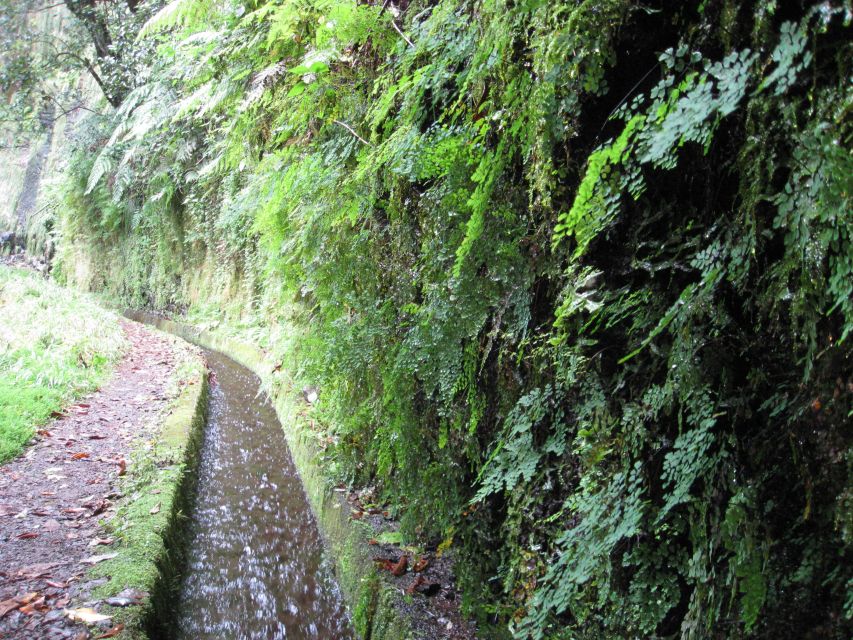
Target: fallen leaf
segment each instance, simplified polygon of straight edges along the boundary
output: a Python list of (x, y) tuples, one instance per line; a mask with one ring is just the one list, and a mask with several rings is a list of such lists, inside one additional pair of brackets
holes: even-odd
[(61, 582), (48, 580), (49, 581), (46, 581), (47, 586), (54, 588), (61, 589), (63, 589), (68, 588), (66, 584)]
[(85, 564), (94, 565), (106, 560), (108, 560), (117, 557), (118, 553), (110, 553), (101, 555), (93, 556), (84, 559), (80, 561), (81, 564)]
[(45, 604), (45, 600), (44, 595), (23, 606), (19, 608), (20, 612), (26, 615), (31, 616), (38, 612), (42, 612), (48, 608)]
[(393, 566), (391, 570), (392, 575), (399, 577), (405, 574), (407, 568), (408, 562), (408, 558), (406, 555), (402, 555), (396, 565)]
[(118, 462), (119, 469), (118, 472), (118, 476), (124, 476), (126, 473), (126, 461), (123, 459)]
[(11, 599), (0, 601), (0, 620), (7, 614), (11, 611), (18, 609), (21, 605), (16, 599), (12, 598)]
[(34, 601), (38, 596), (38, 592), (32, 592), (17, 598), (18, 602), (22, 605), (28, 604)]
[(21, 569), (17, 572), (17, 577), (28, 579), (35, 579), (49, 576), (51, 569), (57, 565), (57, 563), (41, 563), (28, 566)]
[(14, 515), (18, 512), (18, 508), (11, 505), (5, 504), (0, 504), (0, 516), (10, 516)]
[(67, 617), (73, 621), (91, 624), (111, 619), (111, 616), (100, 614), (91, 608), (80, 608), (76, 609), (65, 609), (64, 612)]
[(391, 571), (395, 565), (395, 563), (393, 560), (381, 558), (377, 558), (373, 561), (380, 566), (378, 567), (387, 571)]
[(377, 539), (380, 544), (389, 545), (402, 545), (403, 541), (402, 534), (398, 531), (387, 531), (380, 533), (377, 537)]
[(43, 528), (46, 531), (55, 531), (61, 529), (61, 525), (56, 519), (52, 519), (52, 518), (45, 521)]
[(429, 565), (429, 560), (425, 558), (417, 559), (412, 568), (413, 572), (421, 572), (425, 570)]
[(106, 439), (107, 436), (100, 434), (89, 434), (87, 439), (94, 440), (99, 440)]
[(110, 502), (106, 500), (100, 500), (87, 503), (84, 503), (84, 506), (88, 507), (92, 510), (91, 515), (94, 516), (99, 514), (106, 510), (109, 505), (110, 507)]
[(419, 587), (426, 582), (425, 577), (418, 575), (409, 587), (405, 591), (407, 595), (414, 595), (418, 588)]
[(89, 546), (110, 545), (114, 542), (114, 538), (96, 538), (89, 542)]
[(118, 593), (117, 596), (120, 597), (129, 598), (134, 600), (141, 601), (148, 597), (150, 595), (148, 592), (133, 588), (127, 588)]
[(161, 507), (161, 503), (159, 502), (148, 512), (152, 515), (154, 515), (160, 512)]
[(101, 640), (115, 637), (122, 632), (124, 628), (124, 624), (118, 624), (107, 631), (103, 634), (98, 636), (97, 635), (95, 640)]
[(37, 429), (37, 434), (44, 437), (50, 437), (53, 435), (48, 430), (44, 429), (39, 429), (38, 431)]
[(375, 538), (371, 538), (368, 540), (368, 544), (374, 546), (379, 544), (379, 543)]
[(16, 536), (16, 538), (23, 540), (29, 539), (33, 539), (39, 537), (39, 533), (30, 532), (26, 532)]
[(77, 452), (79, 453), (75, 453), (70, 457), (74, 460), (78, 460), (88, 458), (90, 457), (90, 454), (86, 452)]
[(408, 557), (405, 554), (395, 561), (394, 559), (378, 558), (374, 559), (381, 569), (391, 572), (394, 576), (402, 576), (406, 571), (408, 564)]

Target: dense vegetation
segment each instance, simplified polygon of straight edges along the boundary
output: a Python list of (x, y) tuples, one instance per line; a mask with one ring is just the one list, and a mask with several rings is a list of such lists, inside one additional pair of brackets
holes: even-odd
[(853, 256), (850, 2), (448, 0), (229, 0), (176, 0), (161, 7), (138, 34), (140, 70), (117, 111), (85, 118), (70, 141), (74, 151), (54, 207), (61, 238), (57, 277), (141, 305), (188, 312), (192, 317), (242, 328), (287, 363), (283, 374), (320, 387), (320, 417), (334, 440), (329, 462), (350, 483), (377, 485), (401, 518), (405, 536), (455, 548), (466, 610), (491, 628), (483, 637), (553, 638), (654, 637), (849, 638), (853, 629), (853, 499), (850, 419), (853, 414)]
[(18, 454), (34, 433), (36, 426), (44, 424), (69, 401), (98, 387), (125, 346), (116, 316), (102, 309), (86, 297), (50, 284), (33, 275), (0, 267), (0, 397), (0, 463)]

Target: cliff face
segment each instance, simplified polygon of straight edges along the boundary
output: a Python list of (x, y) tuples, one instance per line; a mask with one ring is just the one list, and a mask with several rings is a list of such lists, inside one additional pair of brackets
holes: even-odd
[(362, 3), (308, 0), (297, 2), (170, 2), (142, 31), (160, 40), (159, 55), (115, 114), (80, 122), (62, 192), (59, 276), (137, 306), (185, 311), (192, 322), (221, 325), (277, 355), (296, 386), (317, 385), (319, 418), (331, 435), (326, 455), (343, 482), (372, 486), (400, 517), (407, 540), (455, 550), (467, 609), (492, 629), (485, 637), (554, 638), (651, 637), (849, 637), (851, 562), (851, 329), (853, 325), (853, 250), (849, 6), (842, 3), (705, 1), (700, 3), (556, 2), (502, 0)]
[(22, 246), (27, 236), (28, 223), (31, 215), (35, 212), (44, 171), (52, 147), (53, 137), (55, 108), (52, 104), (43, 109), (39, 116), (39, 120), (43, 130), (43, 134), (37, 143), (28, 161), (24, 175), (20, 194), (15, 207), (16, 232)]

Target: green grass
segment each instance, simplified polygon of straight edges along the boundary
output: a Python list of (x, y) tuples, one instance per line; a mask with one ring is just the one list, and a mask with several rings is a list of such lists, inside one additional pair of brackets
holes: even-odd
[(101, 308), (85, 295), (64, 289), (27, 272), (0, 267), (0, 463), (19, 454), (39, 425), (45, 424), (54, 412), (73, 400), (97, 388), (105, 379), (124, 350), (125, 341), (116, 315)]

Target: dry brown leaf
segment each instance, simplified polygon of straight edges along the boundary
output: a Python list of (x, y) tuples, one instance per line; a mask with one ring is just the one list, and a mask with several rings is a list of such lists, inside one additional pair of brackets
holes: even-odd
[(104, 634), (97, 636), (95, 640), (101, 640), (105, 639), (112, 638), (120, 634), (124, 629), (124, 624), (119, 624), (106, 631)]
[(79, 608), (77, 609), (65, 609), (64, 612), (67, 617), (73, 621), (86, 623), (87, 624), (92, 624), (103, 621), (110, 620), (111, 616), (100, 614), (92, 608)]
[(0, 620), (7, 614), (11, 611), (18, 609), (22, 604), (15, 599), (11, 598), (0, 602)]
[(94, 565), (99, 563), (116, 557), (119, 553), (110, 553), (101, 555), (93, 556), (84, 559), (80, 561), (81, 564), (85, 564)]
[(118, 462), (119, 469), (118, 472), (118, 476), (124, 476), (126, 473), (126, 461), (123, 459)]
[(49, 607), (45, 607), (45, 599), (43, 595), (42, 597), (36, 599), (29, 603), (25, 604), (19, 608), (20, 612), (26, 615), (31, 616), (38, 612), (42, 612)]
[(114, 538), (95, 538), (89, 542), (89, 546), (93, 546), (92, 547), (100, 545), (110, 545), (114, 542)]
[(22, 540), (30, 539), (33, 539), (39, 537), (39, 533), (30, 532), (26, 532), (19, 535), (15, 537)]
[(148, 512), (152, 515), (154, 515), (160, 512), (161, 507), (161, 503), (159, 502)]
[(414, 564), (412, 568), (413, 572), (421, 572), (425, 570), (429, 565), (429, 560), (425, 558), (419, 558)]
[(70, 457), (74, 460), (78, 460), (88, 458), (90, 457), (90, 454), (86, 452), (77, 452), (79, 453), (75, 453)]
[(412, 583), (406, 590), (406, 594), (410, 595), (410, 596), (415, 594), (418, 588), (426, 582), (425, 577), (418, 575)]
[(405, 574), (407, 569), (408, 561), (408, 557), (404, 554), (399, 560), (396, 565), (393, 566), (391, 570), (392, 575), (399, 577)]
[(17, 573), (18, 578), (35, 579), (45, 577), (49, 577), (50, 570), (58, 564), (56, 563), (39, 563), (22, 568)]

